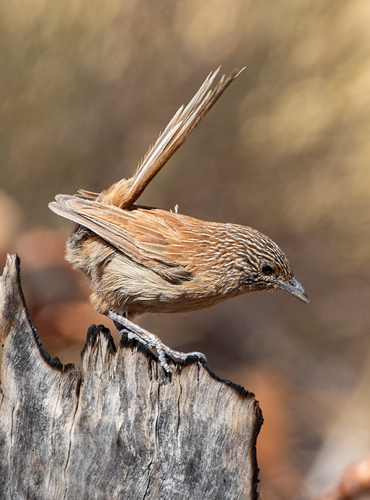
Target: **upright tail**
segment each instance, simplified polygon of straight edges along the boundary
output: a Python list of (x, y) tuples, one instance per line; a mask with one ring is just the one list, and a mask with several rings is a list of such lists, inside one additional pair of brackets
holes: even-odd
[(243, 70), (236, 69), (226, 78), (224, 74), (215, 88), (211, 90), (212, 85), (219, 71), (219, 67), (215, 72), (210, 73), (198, 91), (186, 107), (182, 106), (177, 112), (151, 148), (131, 178), (121, 180), (99, 194), (83, 190), (78, 190), (78, 196), (106, 204), (117, 206), (124, 209), (129, 208), (138, 198), (150, 182), (174, 153), (188, 137), (201, 120), (211, 108), (230, 84)]

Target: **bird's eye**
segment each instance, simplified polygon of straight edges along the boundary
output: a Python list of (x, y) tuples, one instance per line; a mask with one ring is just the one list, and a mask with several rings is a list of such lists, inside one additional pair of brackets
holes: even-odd
[(261, 269), (262, 273), (266, 275), (270, 275), (274, 273), (274, 267), (270, 264), (266, 262), (262, 262), (261, 265)]

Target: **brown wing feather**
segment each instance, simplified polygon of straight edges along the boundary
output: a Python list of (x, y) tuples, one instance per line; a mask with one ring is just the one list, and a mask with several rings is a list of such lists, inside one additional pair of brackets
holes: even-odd
[(100, 193), (97, 193), (82, 189), (79, 189), (77, 193), (73, 196), (79, 197), (84, 199), (95, 200), (98, 198), (99, 194)]
[[(55, 202), (48, 204), (51, 210), (60, 215), (88, 228), (138, 263), (152, 269), (164, 278), (173, 283), (179, 283), (185, 280), (192, 279), (192, 273), (185, 268), (180, 262), (166, 254), (165, 249), (178, 243), (178, 236), (176, 228), (160, 220), (154, 213), (159, 211), (153, 208), (153, 217), (149, 208), (145, 210), (145, 218), (139, 215), (144, 209), (131, 210), (127, 211), (114, 206), (104, 204), (68, 195), (58, 195)], [(165, 213), (171, 216), (171, 212)]]

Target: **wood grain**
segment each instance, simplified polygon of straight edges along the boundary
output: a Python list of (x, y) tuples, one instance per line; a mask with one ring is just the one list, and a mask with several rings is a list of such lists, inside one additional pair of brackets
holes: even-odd
[(0, 499), (128, 499), (132, 500), (179, 499), (256, 499), (257, 469), (255, 443), (262, 420), (261, 412), (253, 394), (236, 385), (216, 377), (208, 367), (197, 362), (184, 365), (176, 373), (166, 374), (154, 356), (142, 346), (123, 338), (117, 351), (108, 330), (101, 326), (90, 326), (82, 356), (81, 373), (71, 365), (63, 366), (57, 358), (51, 359), (43, 347), (27, 310), (20, 285), (20, 264), (17, 256), (9, 256), (0, 285), (0, 336), (2, 348), (0, 354)]

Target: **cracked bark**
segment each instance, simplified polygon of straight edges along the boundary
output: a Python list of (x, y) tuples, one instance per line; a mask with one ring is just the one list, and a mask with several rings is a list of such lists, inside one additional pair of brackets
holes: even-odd
[(109, 331), (102, 326), (90, 327), (82, 357), (81, 373), (71, 365), (62, 365), (57, 358), (52, 360), (43, 347), (26, 308), (20, 284), (19, 258), (10, 256), (7, 262), (0, 285), (0, 335), (2, 347), (0, 353), (0, 499), (127, 499), (134, 500), (237, 499), (256, 498), (257, 469), (255, 444), (262, 418), (254, 395), (231, 383), (218, 378), (205, 366), (198, 363), (189, 363), (173, 374), (166, 374), (151, 353), (139, 344), (122, 339), (120, 347), (116, 349)]

